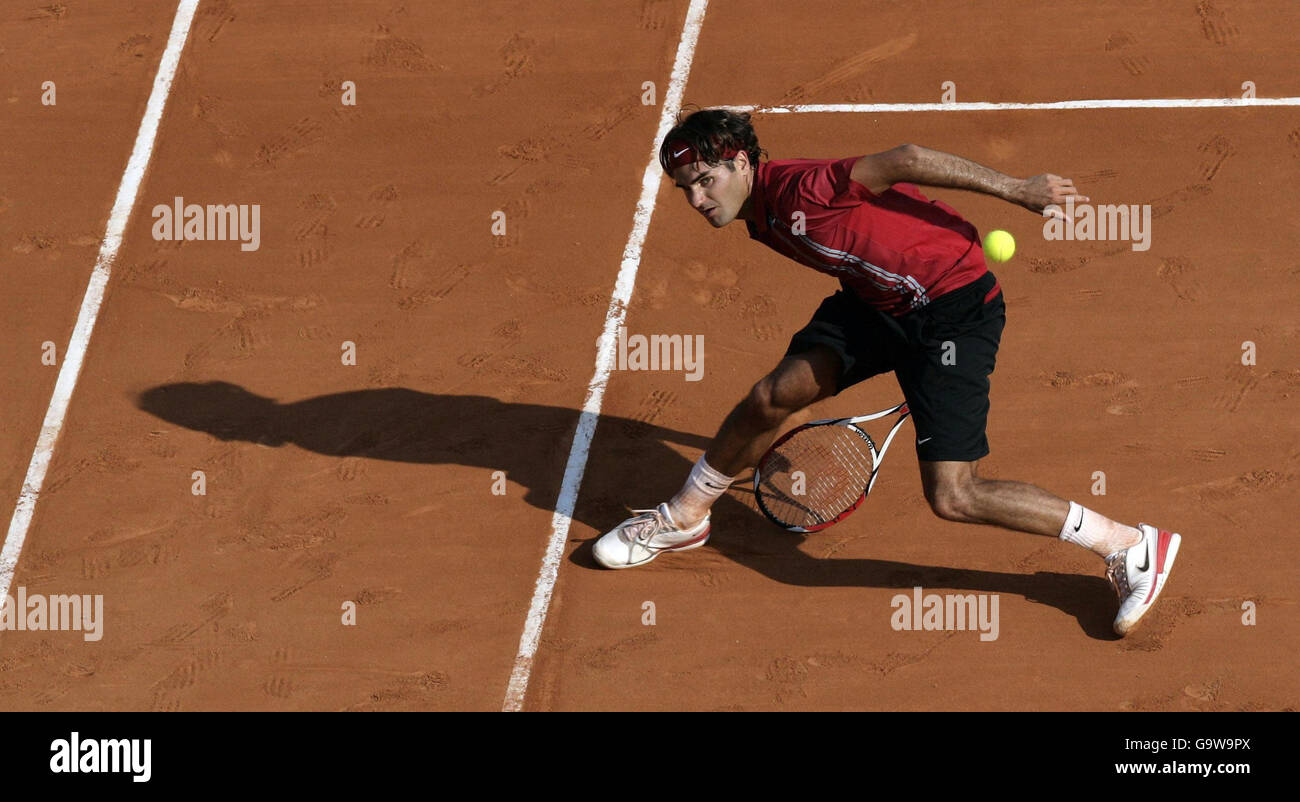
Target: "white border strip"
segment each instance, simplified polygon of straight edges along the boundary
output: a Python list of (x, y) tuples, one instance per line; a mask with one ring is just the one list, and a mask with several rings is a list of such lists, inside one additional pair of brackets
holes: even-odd
[(120, 183), (105, 233), (56, 382), (51, 399), (0, 554), (0, 600), (9, 593), (18, 561), (83, 362), (105, 293), (107, 283), (150, 158), (168, 95), (199, 0), (180, 0), (130, 157)]
[(807, 104), (767, 106), (750, 105), (738, 106), (715, 106), (715, 108), (762, 113), (860, 113), (1036, 110), (1179, 108), (1232, 108), (1262, 106), (1300, 106), (1300, 97), (1277, 98), (1215, 98), (1107, 99), (1028, 103), (957, 102), (947, 103)]
[(604, 392), (614, 363), (617, 329), (623, 325), (635, 282), (644, 243), (663, 173), (658, 160), (658, 144), (671, 129), (679, 112), (708, 0), (692, 0), (686, 16), (649, 161), (644, 173), (632, 229), (624, 250), (620, 269), (607, 311), (604, 328), (599, 341), (595, 370), (589, 385), (567, 463), (557, 504), (552, 520), (552, 532), (539, 574), (503, 704), (503, 712), (516, 712), (522, 709), (536, 652), (556, 581), (564, 547), (603, 401)]

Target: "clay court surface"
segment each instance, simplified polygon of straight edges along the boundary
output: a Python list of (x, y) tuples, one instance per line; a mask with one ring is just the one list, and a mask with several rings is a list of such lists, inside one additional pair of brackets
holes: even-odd
[[(11, 710), (501, 710), (538, 576), (687, 13), (686, 0), (593, 3), (201, 0), (184, 47), (152, 153), (9, 592), (104, 595), (104, 638), (87, 643), (80, 632), (0, 631), (0, 708)], [(997, 273), (1008, 304), (982, 475), (1030, 481), (1132, 525), (1144, 520), (1183, 533), (1183, 548), (1163, 600), (1128, 640), (1110, 634), (1116, 603), (1099, 559), (1055, 539), (941, 522), (926, 507), (906, 430), (865, 507), (839, 526), (805, 539), (774, 528), (754, 511), (743, 481), (717, 505), (708, 546), (621, 573), (596, 569), (589, 543), (636, 508), (650, 507), (673, 493), (731, 405), (772, 365), (835, 282), (748, 241), (742, 224), (715, 233), (662, 179), (626, 318), (628, 332), (704, 335), (704, 381), (686, 382), (682, 373), (615, 371), (610, 377), (522, 707), (527, 710), (1277, 710), (1297, 707), (1296, 480), (1300, 476), (1297, 183), (1300, 139), (1295, 107), (757, 114), (760, 142), (773, 158), (854, 156), (912, 142), (960, 154), (1017, 176), (1051, 172), (1073, 177), (1094, 203), (1151, 204), (1152, 243), (1045, 241), (1040, 216), (984, 196), (933, 190), (981, 229), (1009, 229), (1020, 249)], [(950, 80), (960, 101), (1241, 97), (1245, 80), (1263, 97), (1300, 97), (1300, 18), (1286, 2), (938, 3), (714, 0), (708, 6), (683, 95), (686, 104), (935, 103)], [(31, 3), (0, 10), (0, 333), (0, 504), (7, 521), (18, 499), (60, 368), (42, 364), (42, 342), (64, 355), (176, 11), (176, 1)], [(232, 241), (156, 242), (149, 210), (179, 197), (197, 204), (260, 204), (261, 248), (247, 253)], [(1000, 637), (983, 643), (974, 631), (894, 631), (891, 598), (912, 590), (999, 595)], [(900, 401), (893, 377), (880, 377), (812, 410), (815, 417), (862, 414)], [(41, 105), (41, 82), (56, 82), (57, 105)], [(344, 80), (356, 82), (356, 106), (339, 102)], [(357, 365), (341, 364), (343, 342), (356, 343)], [(507, 234), (492, 234), (493, 211), (505, 211)], [(656, 105), (642, 104), (643, 81), (656, 83)], [(356, 602), (356, 626), (341, 623), (345, 601)], [(1255, 604), (1258, 623), (1243, 626), (1243, 602)], [(1093, 496), (1095, 471), (1105, 472), (1106, 496)], [(190, 492), (201, 469), (207, 495)]]

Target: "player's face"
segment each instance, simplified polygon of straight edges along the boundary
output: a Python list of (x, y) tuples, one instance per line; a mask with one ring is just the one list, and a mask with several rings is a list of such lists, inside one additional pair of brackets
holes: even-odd
[(689, 205), (704, 216), (716, 229), (729, 224), (739, 216), (748, 198), (751, 184), (749, 167), (746, 156), (742, 152), (731, 162), (732, 170), (726, 162), (711, 166), (703, 162), (678, 167), (672, 173), (676, 186), (682, 189)]

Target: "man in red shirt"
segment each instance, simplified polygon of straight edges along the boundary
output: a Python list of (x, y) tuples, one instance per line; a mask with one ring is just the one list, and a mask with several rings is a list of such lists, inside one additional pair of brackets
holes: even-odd
[(913, 416), (924, 494), (935, 514), (947, 520), (994, 525), (1063, 539), (1091, 550), (1106, 560), (1107, 573), (1121, 600), (1113, 629), (1125, 636), (1158, 598), (1178, 551), (1181, 536), (1149, 525), (1126, 526), (1028, 483), (978, 477), (976, 463), (990, 452), (985, 431), (990, 380), (1005, 319), (1005, 306), (997, 280), (986, 266), (976, 229), (945, 204), (927, 199), (914, 184), (984, 192), (1040, 213), (1072, 196), (1085, 203), (1070, 180), (1049, 174), (1019, 180), (956, 156), (908, 144), (869, 156), (830, 160), (804, 159), (760, 162), (761, 149), (747, 113), (702, 109), (682, 120), (661, 143), (660, 162), (690, 204), (718, 229), (742, 218), (752, 238), (804, 265), (840, 279), (841, 290), (824, 300), (807, 326), (795, 334), (783, 360), (735, 406), (675, 497), (623, 522), (595, 542), (594, 558), (609, 569), (645, 564), (662, 553), (703, 546), (710, 532), (709, 509), (739, 473), (755, 464), (791, 414), (879, 373), (894, 372)]

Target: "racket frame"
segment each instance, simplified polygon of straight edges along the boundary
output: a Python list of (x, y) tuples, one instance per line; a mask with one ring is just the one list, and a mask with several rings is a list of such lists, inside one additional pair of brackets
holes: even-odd
[[(884, 457), (904, 421), (911, 415), (907, 403), (903, 402), (891, 408), (866, 415), (818, 420), (803, 424), (782, 435), (764, 452), (754, 469), (753, 486), (756, 502), (763, 514), (776, 525), (793, 532), (805, 534), (821, 531), (841, 521), (854, 511), (865, 501), (875, 482)], [(799, 432), (818, 426), (844, 426), (862, 438), (867, 445), (872, 461), (872, 467), (866, 488), (852, 504), (832, 519), (807, 527), (789, 525), (779, 520), (767, 509), (759, 490), (762, 478), (761, 467), (770, 454)], [(879, 449), (869, 434), (857, 425), (898, 413), (899, 417), (889, 432)]]

